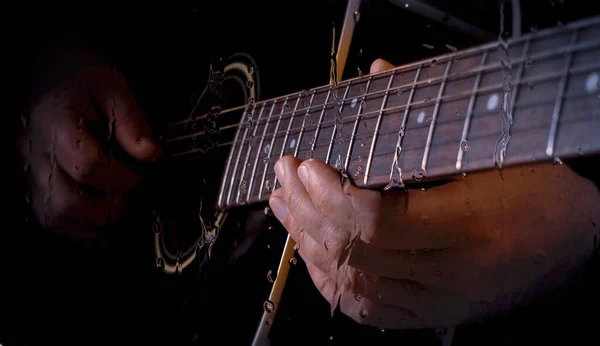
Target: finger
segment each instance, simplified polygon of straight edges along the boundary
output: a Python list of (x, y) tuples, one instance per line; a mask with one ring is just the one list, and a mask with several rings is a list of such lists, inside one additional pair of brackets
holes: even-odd
[(289, 212), (284, 202), (276, 191), (282, 190), (278, 188), (271, 196), (269, 202), (275, 216), (279, 217), (285, 215), (284, 225), (289, 234), (297, 245), (298, 251), (300, 255), (306, 262), (314, 265), (331, 277), (335, 279), (337, 270), (337, 262), (327, 251), (323, 246), (312, 238)]
[(316, 287), (324, 298), (330, 303), (330, 305), (334, 304), (335, 287), (335, 283), (328, 275), (313, 264), (307, 264), (307, 269), (310, 276), (312, 280)]
[[(355, 245), (347, 264), (361, 270), (368, 276), (411, 280), (425, 287), (434, 287), (439, 291), (451, 293), (463, 289), (470, 292), (479, 291), (483, 292), (497, 280), (486, 279), (484, 283), (482, 275), (485, 271), (487, 265), (478, 261), (489, 248), (484, 246), (466, 246), (462, 248), (403, 250), (390, 250), (360, 241)], [(452, 292), (448, 288), (453, 287)]]
[[(275, 166), (277, 177), (281, 184), (283, 192), (283, 199), (290, 214), (297, 220), (302, 223), (304, 230), (309, 233), (311, 237), (324, 246), (327, 251), (335, 258), (337, 259), (350, 242), (350, 234), (342, 229), (334, 222), (330, 219), (326, 217), (314, 206), (308, 193), (299, 178), (297, 173), (297, 169), (301, 161), (295, 157), (287, 156), (279, 160)], [(288, 224), (284, 223), (287, 229)]]
[(382, 59), (376, 59), (371, 65), (370, 70), (370, 74), (381, 72), (391, 69), (395, 68), (396, 67), (392, 64)]
[(122, 195), (116, 195), (111, 199), (100, 197), (94, 197), (83, 194), (64, 172), (60, 167), (52, 167), (48, 160), (32, 160), (32, 170), (35, 174), (33, 180), (32, 207), (36, 220), (42, 227), (56, 231), (79, 238), (92, 238), (97, 235), (96, 231), (107, 224), (107, 220), (117, 220), (123, 211), (124, 200)]
[(115, 70), (108, 73), (103, 69), (97, 69), (92, 72), (98, 84), (94, 90), (95, 101), (97, 102), (109, 121), (109, 132), (114, 136), (125, 151), (134, 158), (141, 161), (151, 161), (156, 159), (160, 154), (160, 147), (154, 138), (150, 127), (146, 120), (140, 105), (138, 104), (125, 79), (122, 75)]
[(55, 137), (49, 141), (54, 141), (55, 147), (48, 148), (48, 155), (56, 155), (56, 159), (60, 167), (77, 183), (91, 186), (104, 191), (120, 191), (130, 189), (136, 186), (141, 181), (141, 174), (135, 172), (118, 161), (110, 158), (102, 151), (98, 142), (86, 131), (78, 127), (78, 115), (68, 110), (63, 110), (61, 114), (54, 117), (53, 126), (48, 129), (56, 133), (47, 133), (46, 137)]
[(322, 214), (331, 219), (343, 229), (348, 231), (352, 231), (355, 225), (353, 216), (354, 214), (353, 206), (347, 198), (343, 190), (341, 183), (340, 175), (330, 166), (319, 160), (305, 160), (298, 166), (297, 173), (299, 178), (307, 191), (312, 203)]

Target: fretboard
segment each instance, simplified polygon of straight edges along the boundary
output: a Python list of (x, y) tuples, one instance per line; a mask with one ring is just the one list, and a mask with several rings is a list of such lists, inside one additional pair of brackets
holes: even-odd
[[(597, 17), (530, 34), (508, 43), (495, 42), (398, 67), (393, 70), (357, 78), (247, 105), (233, 140), (224, 172), (218, 206), (224, 208), (267, 200), (271, 192), (279, 186), (273, 168), (276, 161), (285, 155), (318, 159), (345, 173), (360, 187), (385, 188), (496, 167), (594, 154), (600, 150), (600, 18)], [(506, 153), (498, 163), (498, 152), (503, 130)], [(502, 125), (509, 114), (508, 127)], [(510, 85), (504, 78), (508, 74)]]

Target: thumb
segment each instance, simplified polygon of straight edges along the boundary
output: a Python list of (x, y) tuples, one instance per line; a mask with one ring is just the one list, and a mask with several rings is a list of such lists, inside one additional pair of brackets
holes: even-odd
[(370, 70), (370, 74), (381, 72), (395, 68), (395, 66), (387, 61), (382, 59), (376, 59), (371, 65)]
[(137, 102), (124, 77), (114, 69), (111, 72), (106, 69), (98, 69), (95, 73), (97, 74), (95, 79), (99, 83), (95, 83), (94, 94), (95, 100), (108, 120), (109, 132), (109, 138), (115, 136), (119, 144), (130, 156), (140, 161), (151, 161), (157, 159), (160, 154), (160, 147), (154, 138), (150, 127), (147, 122), (141, 107)]

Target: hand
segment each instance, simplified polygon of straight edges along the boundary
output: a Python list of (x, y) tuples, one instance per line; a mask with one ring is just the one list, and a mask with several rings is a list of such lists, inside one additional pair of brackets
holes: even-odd
[(94, 63), (85, 67), (79, 66), (77, 70), (66, 71), (64, 66), (55, 66), (52, 79), (44, 79), (39, 84), (49, 86), (40, 93), (30, 112), (23, 117), (25, 128), (19, 142), (21, 158), (27, 171), (30, 188), (29, 200), (35, 219), (42, 227), (64, 233), (77, 238), (95, 238), (99, 229), (118, 219), (123, 213), (127, 193), (137, 186), (143, 178), (140, 170), (117, 160), (107, 149), (109, 140), (113, 141), (113, 153), (122, 150), (136, 162), (152, 161), (159, 156), (160, 150), (152, 135), (150, 128), (124, 77), (114, 69), (102, 63)]
[[(270, 203), (273, 212), (299, 246), (299, 251), (316, 286), (334, 310), (339, 300), (341, 311), (360, 323), (387, 328), (429, 328), (453, 326), (514, 306), (534, 293), (565, 278), (569, 272), (592, 254), (594, 237), (599, 235), (596, 226), (600, 220), (600, 195), (592, 183), (578, 176), (566, 166), (549, 164), (530, 167), (503, 168), (502, 177), (495, 171), (473, 173), (432, 189), (382, 192), (356, 188), (348, 179), (341, 187), (339, 174), (331, 167), (318, 160), (301, 161), (293, 157), (284, 157), (276, 163), (275, 170), (282, 187), (271, 194)], [(392, 65), (377, 60), (372, 67), (385, 68)]]

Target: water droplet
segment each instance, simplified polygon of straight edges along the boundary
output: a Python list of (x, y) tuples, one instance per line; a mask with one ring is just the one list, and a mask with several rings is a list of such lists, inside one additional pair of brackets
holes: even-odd
[(434, 49), (435, 47), (433, 45), (427, 44), (423, 44), (422, 46), (428, 49)]
[(304, 104), (304, 108), (308, 108), (306, 109), (310, 108), (310, 103), (309, 101), (305, 101)]
[(402, 95), (403, 94), (403, 90), (400, 88), (398, 88), (397, 93), (398, 95)]
[(426, 97), (425, 99), (425, 103), (431, 103), (431, 97)]
[(313, 159), (315, 158), (315, 151), (311, 149), (309, 150), (308, 151), (307, 158), (312, 160)]
[(250, 96), (249, 98), (248, 96), (248, 102), (247, 100), (248, 105), (253, 105), (255, 101), (254, 97)]
[(354, 296), (354, 297), (356, 301), (360, 301), (364, 298), (363, 297), (360, 293), (356, 293)]
[(271, 301), (268, 300), (264, 302), (264, 306), (263, 306), (265, 311), (270, 313), (274, 311), (275, 307), (275, 304)]
[(300, 248), (301, 247), (297, 244), (296, 244), (293, 249), (295, 250), (293, 251), (298, 251)]
[(543, 251), (540, 250), (535, 253), (531, 259), (531, 261), (535, 264), (543, 264), (548, 259), (548, 255)]
[(366, 107), (366, 102), (363, 98), (363, 100), (361, 100), (360, 105), (360, 107), (364, 110)]
[(297, 258), (295, 257), (291, 257), (289, 261), (289, 264), (292, 265), (296, 265), (297, 263)]
[(240, 190), (241, 194), (245, 194), (246, 192), (246, 181), (242, 181), (240, 184)]
[(268, 191), (270, 191), (272, 187), (271, 181), (270, 180), (266, 180), (265, 183), (265, 189)]
[(159, 222), (157, 221), (153, 221), (152, 224), (152, 229), (155, 234), (160, 234), (161, 232), (161, 227)]
[(304, 97), (308, 96), (308, 90), (305, 89), (301, 91), (300, 96), (300, 97)]
[(251, 89), (254, 85), (254, 82), (252, 80), (248, 80), (246, 84), (247, 88)]
[(425, 214), (421, 216), (421, 220), (424, 225), (428, 225), (430, 221), (429, 216)]
[(411, 251), (410, 249), (409, 255), (414, 258), (415, 258), (417, 254), (416, 250), (412, 249)]
[(357, 276), (361, 278), (364, 277), (364, 272), (362, 270), (358, 270), (357, 272)]
[(446, 46), (446, 49), (447, 47), (450, 51), (455, 52), (459, 49), (458, 48), (449, 44), (444, 45)]
[(334, 339), (334, 337), (333, 336), (329, 336), (328, 340), (329, 338), (329, 341), (333, 341)]
[(554, 164), (558, 164), (562, 165), (563, 163), (563, 161), (558, 157), (554, 157), (553, 165)]
[(162, 257), (158, 257), (156, 260), (156, 267), (159, 269), (164, 269), (165, 265), (165, 261), (164, 260)]
[(462, 151), (466, 152), (470, 150), (470, 144), (468, 140), (462, 140), (460, 144), (460, 147)]
[(253, 75), (254, 73), (254, 68), (255, 67), (251, 66), (249, 68), (249, 74)]
[(362, 172), (362, 166), (358, 165), (360, 166), (357, 166), (357, 172), (360, 172), (358, 173)]
[(532, 58), (528, 58), (525, 63), (525, 68), (529, 68), (532, 64), (533, 62)]
[(363, 147), (365, 146), (363, 145), (365, 145), (363, 140), (361, 138), (360, 142), (360, 146)]
[(266, 165), (270, 163), (270, 158), (269, 156), (265, 156), (263, 159), (263, 163)]
[(431, 65), (432, 67), (437, 65), (437, 59), (433, 59), (432, 61), (431, 59)]
[(274, 280), (271, 275), (272, 275), (272, 270), (269, 270), (267, 274), (267, 278), (268, 282), (273, 283), (274, 281)]
[(405, 128), (403, 127), (401, 127), (398, 133), (399, 138), (400, 137), (404, 137), (405, 135)]
[(355, 23), (358, 23), (360, 19), (360, 13), (357, 11), (355, 11), (354, 14), (354, 19)]
[(284, 106), (284, 108), (289, 109), (290, 107), (291, 106), (287, 103), (285, 103)]
[(272, 325), (273, 322), (272, 319), (268, 319), (266, 322), (267, 325)]
[(358, 156), (358, 161), (360, 164), (363, 160), (362, 156)]
[(256, 142), (257, 140), (255, 135), (251, 135), (249, 139), (249, 146), (252, 147), (256, 145)]
[(269, 208), (268, 206), (264, 208), (264, 215), (271, 216), (269, 215), (273, 215), (272, 210), (271, 212), (270, 206)]
[(528, 84), (529, 90), (532, 91), (534, 86), (534, 85), (533, 81), (529, 81)]
[(462, 173), (463, 177), (466, 177), (468, 175), (466, 174), (468, 173), (464, 172)]
[(385, 329), (380, 329), (381, 334), (382, 333), (385, 333)]
[(360, 317), (364, 319), (365, 318), (366, 318), (368, 314), (366, 310), (362, 309), (364, 310), (361, 310), (360, 315)]
[(420, 182), (424, 180), (426, 176), (426, 174), (425, 170), (421, 168), (417, 168), (412, 172), (412, 176), (415, 181)]
[(305, 123), (310, 124), (311, 122), (311, 118), (310, 114), (306, 114), (304, 118)]
[(455, 115), (457, 116), (461, 116), (462, 114), (461, 110), (458, 108), (456, 108), (455, 111)]

